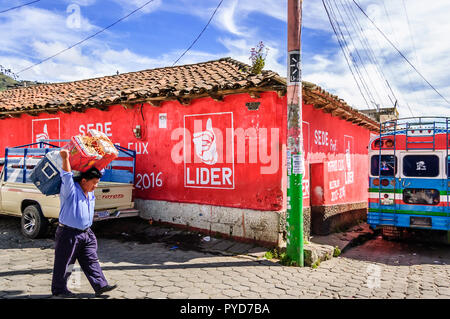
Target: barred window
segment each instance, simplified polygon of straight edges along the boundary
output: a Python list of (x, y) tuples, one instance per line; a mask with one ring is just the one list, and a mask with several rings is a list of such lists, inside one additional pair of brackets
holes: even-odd
[(435, 189), (423, 189), (413, 188), (403, 189), (403, 201), (408, 204), (431, 205), (438, 205), (440, 202), (440, 192)]

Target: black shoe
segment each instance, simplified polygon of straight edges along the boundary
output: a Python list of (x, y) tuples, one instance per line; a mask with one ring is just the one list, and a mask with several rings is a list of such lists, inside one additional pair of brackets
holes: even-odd
[(95, 296), (97, 297), (101, 295), (106, 292), (110, 291), (118, 287), (116, 286), (118, 285), (108, 285), (106, 286), (105, 286), (101, 288), (97, 291), (95, 292)]
[(52, 296), (62, 298), (73, 298), (77, 296), (73, 293), (69, 291), (69, 292), (60, 293), (56, 294), (52, 294)]

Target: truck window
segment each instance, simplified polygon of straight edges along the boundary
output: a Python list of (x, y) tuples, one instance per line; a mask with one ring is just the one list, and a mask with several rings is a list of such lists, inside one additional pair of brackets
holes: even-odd
[(371, 174), (374, 176), (378, 176), (380, 170), (380, 175), (383, 176), (394, 176), (397, 172), (397, 158), (392, 155), (381, 155), (381, 168), (379, 165), (380, 160), (380, 156), (379, 155), (375, 155), (371, 157)]
[(433, 189), (425, 189), (411, 188), (409, 189), (404, 189), (403, 194), (403, 201), (408, 204), (431, 205), (436, 205), (440, 203), (440, 191)]
[(439, 174), (439, 157), (435, 155), (406, 155), (403, 160), (403, 175), (410, 177), (437, 177)]

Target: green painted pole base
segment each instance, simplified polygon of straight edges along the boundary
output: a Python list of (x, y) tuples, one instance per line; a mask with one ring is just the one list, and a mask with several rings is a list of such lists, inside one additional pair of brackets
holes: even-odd
[(303, 207), (302, 184), (303, 174), (293, 174), (288, 176), (289, 181), (288, 188), (288, 198), (287, 221), (287, 247), (286, 252), (291, 261), (295, 262), (297, 266), (304, 267), (304, 258), (303, 219)]

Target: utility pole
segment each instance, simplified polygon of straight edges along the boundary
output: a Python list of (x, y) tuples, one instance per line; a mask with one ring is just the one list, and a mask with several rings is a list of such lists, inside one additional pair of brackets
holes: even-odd
[(302, 182), (304, 171), (303, 137), (302, 132), (302, 87), (301, 64), (301, 34), (302, 12), (302, 0), (288, 0), (288, 67), (287, 108), (288, 112), (287, 119), (287, 256), (299, 266), (304, 267), (303, 216), (303, 203)]

